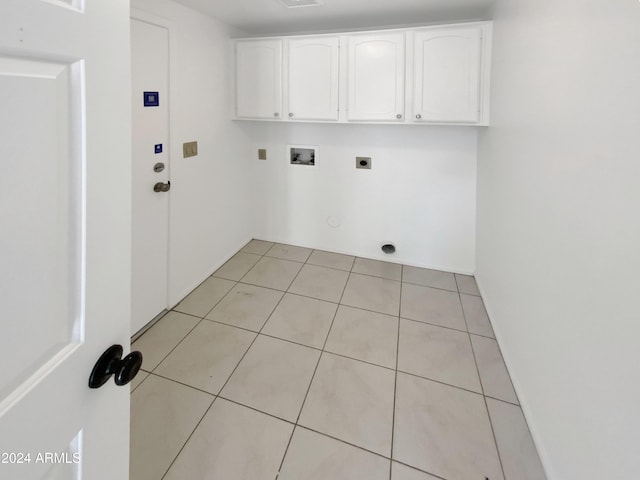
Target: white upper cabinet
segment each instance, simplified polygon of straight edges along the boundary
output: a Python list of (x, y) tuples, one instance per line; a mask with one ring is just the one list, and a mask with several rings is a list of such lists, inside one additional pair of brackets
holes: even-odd
[(236, 78), (235, 119), (316, 122), (489, 125), (489, 87), (492, 29), (490, 21), (369, 32), (235, 40)]
[(480, 121), (481, 107), (481, 66), (482, 26), (473, 26), (462, 28), (449, 27), (443, 28), (433, 28), (415, 31), (413, 64), (414, 80), (412, 121), (417, 122), (462, 123), (476, 123)]
[(306, 37), (288, 40), (288, 50), (287, 83), (285, 87), (287, 106), (286, 114), (289, 120), (326, 121), (338, 121), (339, 81), (339, 37)]
[(264, 40), (236, 41), (236, 94), (235, 113), (237, 117), (241, 118), (277, 120), (281, 118), (282, 108), (282, 40)]
[(402, 122), (404, 118), (405, 53), (405, 32), (382, 33), (362, 35), (357, 34), (348, 36), (348, 105), (347, 120), (352, 121), (395, 121)]

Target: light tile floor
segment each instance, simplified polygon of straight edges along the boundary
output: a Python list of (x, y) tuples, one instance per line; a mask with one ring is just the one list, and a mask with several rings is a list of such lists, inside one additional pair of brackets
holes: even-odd
[(542, 480), (545, 476), (473, 277), (382, 262), (254, 239), (133, 344), (144, 356), (143, 370), (132, 384), (131, 440), (131, 480)]

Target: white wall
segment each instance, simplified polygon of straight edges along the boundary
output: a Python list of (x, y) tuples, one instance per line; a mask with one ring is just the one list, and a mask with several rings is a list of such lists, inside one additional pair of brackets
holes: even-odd
[[(473, 127), (350, 125), (238, 122), (253, 142), (251, 157), (255, 186), (254, 221), (256, 226), (255, 237), (345, 253), (470, 274), (475, 269), (475, 202), (477, 129)], [(286, 149), (287, 144), (318, 145), (319, 153), (315, 167), (288, 165)], [(355, 156), (372, 156), (372, 170), (355, 170)], [(394, 242), (398, 250), (394, 256), (385, 255), (380, 248), (383, 242)], [(257, 148), (268, 148), (268, 161), (257, 161)], [(327, 221), (328, 216), (340, 222), (340, 227), (331, 227)]]
[[(170, 0), (132, 0), (132, 6), (168, 20), (170, 32), (170, 112), (171, 180), (170, 207), (169, 300), (171, 305), (175, 304), (251, 238), (250, 200), (248, 150), (250, 143), (240, 128), (230, 120), (228, 99), (230, 95), (228, 39), (232, 33), (225, 25)], [(197, 157), (182, 159), (182, 143), (197, 140), (199, 152)]]
[(479, 135), (478, 194), (478, 280), (498, 337), (550, 479), (564, 480), (627, 479), (638, 478), (640, 467), (640, 12), (638, 0), (498, 0), (494, 13), (494, 45), (492, 87), (492, 126)]

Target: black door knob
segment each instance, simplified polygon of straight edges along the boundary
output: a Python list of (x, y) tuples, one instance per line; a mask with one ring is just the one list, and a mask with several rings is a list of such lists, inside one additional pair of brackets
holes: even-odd
[(112, 345), (100, 356), (91, 373), (88, 384), (90, 388), (98, 388), (105, 384), (113, 374), (116, 385), (122, 386), (128, 384), (136, 375), (140, 369), (143, 358), (141, 352), (135, 351), (122, 358), (123, 348), (121, 345)]

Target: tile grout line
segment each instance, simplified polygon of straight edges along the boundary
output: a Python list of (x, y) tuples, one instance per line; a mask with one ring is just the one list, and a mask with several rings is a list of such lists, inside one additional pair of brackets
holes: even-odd
[(199, 320), (170, 350), (162, 358), (153, 369), (148, 372), (152, 375), (157, 369), (167, 358), (186, 338), (188, 336), (197, 328), (197, 326), (201, 324), (203, 320), (201, 317)]
[[(516, 404), (521, 408), (520, 400), (518, 394), (515, 389), (515, 387), (511, 378), (511, 374), (506, 364), (505, 358), (502, 352), (502, 349), (496, 338), (492, 338), (496, 343), (502, 364), (503, 364), (507, 373), (509, 384), (515, 396), (517, 402)], [(493, 331), (493, 326), (487, 314), (487, 317)], [(495, 397), (487, 396), (496, 400), (500, 400)], [(502, 401), (513, 404), (513, 403), (505, 400), (501, 400)], [(487, 338), (489, 337), (484, 337)]]
[[(205, 411), (200, 419), (188, 437), (185, 441), (180, 449), (174, 457), (170, 464), (167, 468), (164, 474), (162, 475), (161, 480), (163, 480), (169, 472), (180, 455), (188, 443), (191, 438), (202, 422), (205, 417), (211, 409), (215, 403), (218, 397), (219, 396), (215, 395), (210, 405)], [(199, 325), (200, 325), (205, 318), (218, 304), (224, 298), (228, 295), (228, 294), (239, 282), (236, 281), (234, 285), (218, 300), (210, 310), (206, 313), (204, 317), (196, 317), (201, 319), (200, 320), (174, 347), (156, 366), (148, 375), (155, 375), (161, 378), (166, 378), (161, 376), (154, 373), (155, 371), (177, 347), (177, 346), (181, 344), (188, 335)], [(200, 286), (207, 280), (213, 277), (213, 273), (199, 285), (196, 289)], [(180, 384), (180, 382), (167, 378), (167, 380), (175, 382)], [(194, 389), (194, 387), (184, 384), (182, 384), (189, 387)], [(211, 395), (211, 392), (203, 392)], [(188, 314), (194, 316), (194, 315)]]
[(504, 479), (506, 477), (504, 467), (501, 454), (498, 445), (497, 438), (493, 424), (493, 421), (490, 414), (487, 401), (487, 397), (483, 395), (483, 399), (488, 418), (492, 433), (501, 470)]
[[(503, 464), (500, 452), (498, 446), (497, 439), (495, 431), (488, 407), (481, 375), (476, 354), (475, 349), (471, 340), (471, 334), (468, 330), (468, 324), (462, 303), (461, 293), (458, 291), (458, 295), (463, 316), (467, 330), (468, 337), (475, 363), (476, 369), (482, 392), (482, 398), (491, 430), (498, 459), (503, 478), (506, 478)], [(457, 283), (457, 277), (456, 279), (456, 285)]]
[(419, 375), (406, 371), (402, 370), (398, 370), (398, 374), (399, 373), (413, 377), (442, 385), (464, 391), (475, 395), (484, 396), (481, 392), (471, 390), (467, 388), (452, 384), (444, 382), (443, 381)]
[(442, 477), (431, 472), (426, 471), (417, 467), (398, 460), (392, 460), (397, 463), (416, 471), (424, 473), (428, 475), (437, 479), (443, 480), (447, 480), (446, 478)]
[[(293, 436), (298, 427), (310, 431), (339, 442), (359, 449), (390, 461), (390, 465), (389, 478), (391, 479), (393, 464), (393, 447), (395, 432), (395, 419), (398, 375), (399, 371), (399, 350), (401, 319), (402, 288), (404, 283), (446, 291), (450, 290), (407, 282), (402, 281), (404, 270), (404, 265), (400, 264), (401, 269), (400, 284), (400, 300), (399, 311), (397, 317), (398, 325), (397, 330), (396, 357), (395, 368), (386, 367), (378, 364), (340, 354), (327, 351), (326, 346), (338, 313), (339, 308), (343, 306), (342, 301), (349, 281), (355, 274), (374, 278), (398, 281), (377, 275), (371, 275), (363, 273), (353, 272), (358, 256), (353, 256), (350, 270), (346, 270), (322, 265), (317, 265), (309, 262), (314, 252), (323, 250), (312, 249), (304, 262), (294, 261), (303, 265), (298, 271), (290, 283), (285, 291), (241, 281), (255, 266), (264, 257), (294, 262), (285, 258), (273, 257), (266, 254), (278, 243), (266, 242), (272, 244), (264, 254), (260, 255), (253, 252), (245, 252), (241, 249), (236, 254), (241, 252), (255, 255), (260, 257), (239, 280), (228, 279), (221, 277), (214, 277), (215, 273), (206, 278), (218, 278), (229, 281), (234, 282), (233, 286), (230, 289), (203, 317), (173, 309), (173, 311), (200, 319), (187, 333), (156, 366), (142, 382), (136, 386), (136, 390), (151, 375), (191, 388), (214, 397), (211, 403), (171, 463), (162, 477), (164, 479), (204, 419), (215, 403), (218, 398), (225, 400), (266, 415), (293, 425), (293, 429), (283, 456), (278, 473), (275, 475), (277, 479), (283, 466), (291, 444)], [(321, 360), (325, 353), (334, 355), (362, 363), (383, 368), (394, 371), (395, 375), (391, 441), (391, 451), (389, 457), (380, 454), (367, 449), (332, 436), (328, 434), (314, 430), (299, 423), (303, 409), (309, 394)], [(295, 423), (258, 409), (227, 398), (220, 395), (222, 391), (227, 385), (252, 347), (255, 343), (260, 335), (309, 348), (320, 352), (318, 359)], [(202, 324), (202, 320), (205, 320), (257, 334), (240, 359), (233, 370), (229, 375), (226, 381), (218, 391), (217, 395), (211, 393), (160, 375), (155, 372), (156, 370), (166, 359), (198, 326)], [(288, 294), (312, 299), (337, 305), (337, 307), (330, 325), (327, 331), (322, 348), (314, 347), (275, 336), (264, 333), (262, 333), (269, 320), (284, 298)], [(276, 305), (263, 323), (258, 332), (233, 325), (206, 318), (224, 298), (226, 298), (232, 290), (240, 284), (250, 285), (277, 291), (282, 294)], [(292, 293), (288, 291), (295, 282), (305, 265), (310, 265), (348, 273), (347, 280), (344, 286), (338, 303), (333, 302), (309, 296)], [(484, 387), (479, 375), (479, 369), (475, 352), (471, 344), (472, 350), (476, 367), (480, 381), (482, 393), (486, 408), (488, 413), (488, 406), (485, 398), (493, 398), (484, 394)], [(474, 392), (460, 387), (417, 375), (408, 373), (406, 374), (429, 380), (473, 393), (478, 394), (478, 392)], [(398, 461), (401, 464), (418, 471), (434, 475), (414, 466)], [(468, 331), (468, 326), (463, 309), (463, 314), (467, 330), (466, 332), (471, 342), (471, 332)], [(385, 313), (358, 307), (351, 307), (363, 311), (367, 311), (375, 313)], [(407, 320), (419, 323), (428, 324), (430, 323), (410, 319)], [(519, 406), (507, 401), (495, 399), (510, 405)], [(459, 331), (461, 331), (440, 325), (433, 326)], [(458, 296), (461, 302), (461, 292), (457, 291)], [(483, 335), (473, 334), (480, 337), (491, 338)], [(504, 476), (504, 471), (498, 450), (501, 466)], [(490, 423), (493, 431), (493, 425), (489, 414)], [(494, 431), (494, 439), (497, 448), (497, 443)], [(459, 289), (456, 277), (455, 279), (457, 288)]]
[[(379, 311), (337, 302), (299, 293), (295, 293), (287, 290), (282, 290), (246, 282), (240, 281), (238, 283), (271, 290), (288, 294), (320, 301), (326, 303), (330, 303), (334, 305), (343, 305), (348, 307), (355, 308), (366, 311), (390, 316), (394, 316), (394, 315), (384, 312)], [(387, 279), (380, 277), (372, 277), (373, 278), (383, 280), (388, 280), (400, 283), (400, 282), (393, 280)], [(350, 273), (343, 270), (337, 270), (345, 273)], [(452, 328), (450, 327), (443, 327), (444, 328)], [(440, 324), (435, 326), (441, 326)], [(418, 320), (412, 320), (415, 321), (420, 321)], [(355, 275), (360, 275), (356, 273)]]
[(202, 322), (209, 313), (228, 295), (231, 290), (237, 286), (238, 282), (236, 282), (214, 305), (204, 317), (199, 317), (195, 315), (189, 315), (196, 318), (200, 318), (200, 321), (195, 324), (177, 343), (158, 363), (149, 373), (154, 373), (161, 364), (166, 360), (168, 356), (172, 354), (175, 350)]
[(148, 372), (144, 370), (140, 369), (140, 371), (145, 373), (147, 374), (146, 376), (140, 383), (130, 390), (130, 396), (146, 381), (151, 374), (151, 372)]
[[(471, 332), (467, 330), (463, 330), (443, 325), (430, 322), (423, 321), (421, 320), (417, 320), (401, 316), (402, 319), (416, 323), (423, 324), (446, 329), (461, 333), (468, 333), (472, 335), (489, 339), (495, 340), (495, 338)], [(464, 315), (464, 309), (463, 311), (463, 317)], [(465, 324), (466, 326), (466, 319)]]
[(160, 378), (164, 380), (169, 381), (182, 386), (187, 387), (196, 391), (215, 397), (219, 396), (218, 395), (210, 392), (198, 387), (196, 387), (170, 377), (157, 373), (150, 373), (149, 376), (154, 376)]
[[(398, 370), (399, 362), (399, 351), (401, 319), (402, 299), (403, 280), (400, 284), (400, 289), (398, 313), (398, 320), (396, 350), (396, 362), (394, 376), (394, 392), (393, 401), (392, 420), (391, 443), (391, 449), (390, 454), (391, 460), (389, 466), (389, 480), (392, 480), (393, 464), (394, 451), (395, 429), (396, 406), (397, 396)], [(401, 265), (401, 279), (404, 279), (404, 265)]]
[(180, 455), (195, 432), (200, 425), (202, 421), (207, 414), (211, 409), (217, 399), (220, 398), (219, 395), (229, 381), (229, 380), (238, 367), (240, 363), (244, 358), (251, 347), (255, 342), (258, 337), (257, 333), (253, 340), (240, 359), (237, 363), (235, 367), (232, 371), (223, 385), (218, 391), (218, 394), (216, 394), (213, 401), (200, 420), (185, 442), (178, 453), (174, 458), (171, 464), (163, 476), (161, 480), (163, 480), (177, 459)]
[[(211, 404), (205, 412), (198, 423), (195, 427), (178, 452), (162, 477), (161, 480), (165, 480), (164, 479), (196, 431), (219, 397), (216, 394)], [(255, 342), (258, 337), (257, 333), (253, 340), (240, 359), (222, 387), (218, 390), (218, 394), (221, 392), (228, 382), (231, 377), (238, 367), (240, 363), (244, 358), (251, 347)], [(237, 286), (239, 282), (236, 282), (231, 288), (214, 306), (207, 314), (208, 315), (220, 302), (224, 298), (228, 295), (231, 290)], [(203, 317), (197, 325), (199, 325), (205, 318)]]
[[(359, 275), (401, 282), (416, 286), (420, 286), (429, 288), (477, 297), (481, 297), (479, 294), (460, 292), (457, 281), (456, 275), (468, 276), (470, 275), (461, 274), (425, 267), (410, 266), (413, 268), (422, 269), (438, 272), (453, 274), (456, 285), (455, 290), (429, 285), (421, 284), (403, 280), (401, 275), (400, 280), (394, 278), (387, 277), (380, 275), (353, 271), (357, 258), (384, 263), (391, 263), (392, 265), (401, 266), (401, 272), (405, 265), (400, 263), (387, 262), (383, 260), (372, 259), (355, 255), (344, 254), (332, 252), (325, 250), (314, 249), (309, 247), (298, 247), (306, 249), (311, 250), (311, 252), (305, 261), (295, 260), (283, 257), (278, 257), (271, 255), (267, 255), (269, 250), (276, 245), (280, 245), (297, 247), (297, 245), (285, 244), (277, 242), (270, 242), (259, 240), (266, 243), (272, 243), (272, 246), (268, 248), (264, 254), (259, 254), (252, 252), (247, 252), (241, 249), (237, 253), (246, 253), (271, 258), (293, 262), (306, 264)], [(324, 252), (354, 258), (350, 270), (314, 263), (310, 263), (309, 260), (314, 252)], [(223, 277), (215, 277), (218, 278), (225, 278)]]
[[(288, 292), (284, 291), (282, 295), (277, 304), (272, 310), (263, 324), (251, 345), (245, 354), (245, 355), (253, 345), (259, 336), (262, 335), (262, 331), (275, 311), (281, 303), (283, 299), (284, 299)], [(285, 451), (274, 480), (278, 478), (284, 462), (285, 457), (290, 445), (297, 425), (297, 419), (292, 429)], [(287, 287), (287, 290), (291, 287), (299, 275), (305, 265), (303, 264)], [(227, 380), (227, 381), (220, 391), (220, 394), (224, 388), (235, 372), (237, 365), (236, 367)], [(318, 358), (318, 361), (316, 365), (316, 370), (321, 356), (321, 353)], [(309, 385), (310, 388), (311, 381)], [(299, 419), (300, 412), (298, 416)], [(315, 369), (314, 372), (315, 375)], [(308, 394), (308, 388), (307, 391)], [(306, 401), (306, 395), (305, 398)], [(304, 405), (304, 400), (303, 403)]]
[[(211, 393), (167, 377), (153, 373), (149, 374), (165, 380), (192, 389), (207, 395), (213, 397), (213, 401), (220, 399), (239, 406), (267, 416), (272, 418), (289, 424), (295, 427), (307, 430), (349, 446), (387, 460), (392, 460), (392, 458), (381, 454), (345, 440), (300, 424), (294, 422), (243, 403), (221, 395), (216, 395)], [(393, 460), (410, 468), (433, 476), (434, 474), (398, 460)], [(210, 406), (203, 415), (203, 419), (210, 408)], [(199, 424), (195, 427), (193, 434)], [(176, 459), (179, 454), (178, 452)], [(187, 439), (186, 444), (189, 439)]]
[(160, 480), (164, 480), (167, 475), (186, 446), (204, 419), (215, 403), (218, 397), (215, 395), (209, 406), (205, 411), (202, 416), (185, 441), (180, 449), (174, 457), (170, 464), (167, 468), (165, 472), (162, 476)]
[[(331, 324), (328, 330), (323, 344), (313, 373), (309, 382), (305, 396), (301, 404), (296, 421), (286, 448), (283, 455), (276, 477), (276, 480), (280, 474), (295, 432), (298, 426), (303, 409), (307, 399), (321, 360), (323, 356), (327, 342), (339, 310), (340, 304), (350, 277), (352, 271), (349, 271), (349, 275), (342, 290), (338, 305), (332, 319)], [(312, 255), (313, 251), (309, 256), (310, 257)]]
[[(255, 334), (294, 345), (307, 348), (321, 353), (325, 353), (367, 365), (381, 368), (387, 370), (400, 373), (461, 390), (478, 395), (484, 394), (474, 390), (426, 376), (420, 375), (399, 369), (398, 367), (394, 368), (353, 357), (343, 354), (308, 345), (272, 335), (261, 332), (258, 332), (234, 325), (228, 324), (218, 321), (204, 318), (203, 321), (209, 322)], [(212, 395), (216, 395), (199, 388), (160, 374), (156, 371), (142, 370), (148, 373), (203, 392)], [(521, 405), (489, 395), (484, 395), (493, 399), (516, 406)], [(267, 414), (269, 412), (262, 412)]]

